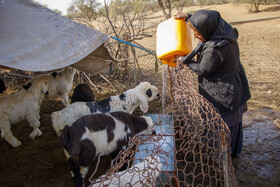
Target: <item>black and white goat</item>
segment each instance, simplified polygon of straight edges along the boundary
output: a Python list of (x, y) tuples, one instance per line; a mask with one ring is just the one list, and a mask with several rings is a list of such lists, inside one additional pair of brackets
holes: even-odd
[(151, 186), (155, 186), (156, 182), (156, 178), (160, 175), (160, 172), (164, 164), (160, 162), (160, 157), (156, 155), (150, 155), (141, 162), (123, 171), (110, 175), (107, 179), (105, 175), (100, 176), (91, 187), (122, 187), (131, 186), (136, 187)]
[(159, 93), (158, 88), (152, 85), (148, 82), (141, 82), (139, 85), (132, 89), (127, 90), (127, 91), (120, 95), (110, 97), (100, 101), (96, 102), (76, 102), (65, 108), (57, 112), (53, 112), (51, 116), (52, 120), (52, 124), (55, 131), (59, 135), (61, 130), (66, 126), (71, 126), (74, 121), (85, 115), (93, 113), (102, 113), (118, 111), (124, 111), (128, 113), (132, 114), (136, 107), (140, 106), (140, 109), (145, 113), (147, 112), (149, 107), (148, 102), (149, 102), (159, 97)]
[(95, 96), (92, 91), (89, 85), (85, 84), (80, 84), (76, 86), (73, 92), (71, 100), (71, 104), (75, 102), (91, 102), (95, 101)]
[(75, 185), (76, 186), (83, 186), (83, 180), (88, 172), (88, 167), (95, 157), (96, 158), (99, 154), (106, 155), (110, 155), (115, 156), (128, 145), (129, 137), (133, 137), (140, 134), (148, 134), (149, 128), (153, 126), (153, 123), (151, 118), (147, 116), (137, 116), (124, 112), (113, 112), (111, 113), (106, 113), (92, 114), (84, 116), (75, 121), (72, 126), (66, 126), (62, 131), (60, 137), (61, 142), (64, 147), (66, 156), (69, 162), (71, 171)]
[(46, 74), (38, 75), (48, 80), (49, 86), (49, 98), (53, 98), (60, 97), (62, 101), (62, 102), (65, 106), (69, 106), (69, 99), (68, 95), (72, 88), (72, 87), (74, 76), (76, 73), (76, 69), (70, 66), (66, 67), (61, 71), (59, 72), (55, 72), (51, 74)]
[(11, 129), (11, 124), (17, 123), (25, 119), (28, 121), (30, 126), (33, 127), (33, 132), (28, 136), (33, 139), (37, 136), (43, 135), (39, 128), (40, 124), (40, 117), (39, 113), (41, 104), (45, 94), (48, 94), (48, 81), (42, 77), (34, 77), (28, 84), (23, 87), (20, 91), (10, 95), (0, 98), (0, 124), (1, 136), (10, 144), (14, 147), (21, 145), (21, 142), (17, 138), (13, 136)]

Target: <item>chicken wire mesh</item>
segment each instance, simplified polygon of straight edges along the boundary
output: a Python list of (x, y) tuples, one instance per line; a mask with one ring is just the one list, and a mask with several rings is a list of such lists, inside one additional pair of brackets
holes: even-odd
[[(75, 76), (73, 86), (74, 88), (76, 84), (83, 83), (88, 83), (94, 92), (106, 96), (119, 94), (127, 89), (134, 87), (143, 81), (147, 81), (161, 89), (162, 83), (161, 75), (162, 71), (161, 63), (154, 54), (148, 52), (138, 48), (133, 47), (110, 38), (106, 43), (106, 47), (107, 47), (111, 55), (116, 61), (112, 74), (113, 75), (96, 75), (80, 72)], [(57, 70), (45, 72), (27, 72), (19, 70), (1, 70), (0, 79), (4, 80), (5, 83), (11, 93), (17, 91), (33, 77), (39, 74), (48, 74), (57, 71)], [(150, 40), (143, 45), (149, 46)], [(138, 45), (142, 47), (139, 43), (134, 43)], [(149, 49), (151, 52), (155, 51)]]
[(147, 81), (156, 86), (161, 86), (162, 84), (161, 76), (162, 68), (161, 63), (153, 53), (156, 51), (147, 48), (149, 42), (146, 42), (144, 47), (138, 43), (131, 42), (133, 44), (142, 47), (150, 52), (131, 46), (121, 42), (118, 42), (113, 39), (108, 39), (106, 46), (110, 52), (112, 57), (117, 61), (113, 73), (118, 80), (125, 78), (125, 84), (137, 84), (142, 81)]
[(157, 114), (151, 114), (156, 125), (150, 131), (149, 135), (135, 137), (130, 139), (127, 149), (121, 152), (115, 160), (111, 162), (111, 167), (104, 175), (94, 179), (94, 172), (89, 180), (92, 186), (237, 186), (237, 184), (231, 159), (230, 140), (230, 132), (221, 117), (211, 104), (198, 93), (194, 87), (193, 74), (188, 68), (181, 69), (177, 67), (170, 72), (171, 91), (172, 101), (170, 104)]
[[(111, 164), (111, 169), (97, 179), (94, 172), (90, 178), (91, 186), (177, 186), (237, 186), (230, 155), (230, 132), (218, 113), (207, 100), (198, 94), (193, 80), (194, 76), (192, 72), (187, 68), (182, 69), (174, 68), (167, 72), (166, 66), (161, 65), (157, 58), (152, 54), (137, 48), (129, 48), (127, 55), (123, 56), (123, 52), (115, 56), (118, 62), (118, 71), (122, 72), (127, 71), (126, 77), (117, 77), (111, 76), (112, 79), (120, 80), (124, 78), (127, 89), (142, 81), (147, 81), (156, 86), (169, 93), (171, 97), (171, 102), (156, 115), (154, 116), (156, 135), (140, 136), (131, 139), (127, 149), (119, 154), (119, 156)], [(7, 74), (3, 74), (6, 81), (12, 86), (24, 79), (28, 80), (32, 76), (28, 73), (18, 71)], [(119, 76), (125, 75), (121, 72)]]

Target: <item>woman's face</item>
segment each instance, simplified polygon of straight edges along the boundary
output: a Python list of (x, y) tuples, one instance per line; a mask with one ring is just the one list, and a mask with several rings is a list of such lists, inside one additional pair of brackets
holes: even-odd
[(190, 28), (192, 29), (194, 36), (194, 38), (196, 38), (200, 40), (201, 42), (205, 42), (206, 41), (203, 36), (199, 33), (195, 27), (190, 23)]

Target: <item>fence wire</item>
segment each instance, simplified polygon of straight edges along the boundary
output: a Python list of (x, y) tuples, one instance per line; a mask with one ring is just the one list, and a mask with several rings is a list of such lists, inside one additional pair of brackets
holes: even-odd
[[(159, 113), (155, 125), (154, 129), (150, 131), (150, 135), (146, 136), (139, 136), (131, 139), (128, 148), (120, 153), (116, 159), (111, 163), (111, 167), (106, 174), (94, 180), (94, 176), (90, 177), (91, 186), (191, 186), (237, 186), (237, 184), (231, 159), (230, 140), (230, 132), (221, 117), (211, 104), (198, 93), (194, 87), (193, 74), (186, 66), (183, 70), (178, 68), (170, 71), (171, 90), (172, 102)], [(152, 131), (158, 128), (162, 129), (155, 134), (157, 135), (152, 135)], [(167, 120), (171, 115), (173, 120)], [(167, 125), (167, 129), (162, 127)]]
[[(147, 81), (156, 86), (162, 86), (161, 73), (161, 68), (162, 70), (161, 62), (157, 59), (156, 55), (150, 53), (141, 49), (130, 46), (124, 43), (118, 42), (113, 39), (109, 39), (106, 46), (110, 52), (112, 57), (116, 59), (117, 62), (115, 68), (114, 72), (113, 72), (117, 79), (124, 79), (127, 81), (124, 83), (129, 85), (132, 83), (131, 87), (133, 87), (142, 81)], [(132, 44), (145, 48), (146, 50), (149, 43), (150, 42), (146, 42), (144, 47), (141, 44), (132, 42)], [(155, 53), (155, 50), (149, 49), (148, 50)]]
[[(94, 172), (90, 178), (91, 186), (183, 186), (237, 186), (237, 184), (231, 159), (230, 140), (230, 134), (229, 130), (219, 114), (208, 101), (198, 94), (195, 83), (193, 73), (186, 67), (180, 70), (178, 67), (174, 68), (167, 72), (165, 66), (161, 65), (157, 58), (153, 55), (140, 49), (135, 48), (131, 48), (125, 52), (121, 49), (119, 55), (114, 56), (116, 50), (111, 46), (110, 48), (114, 57), (118, 62), (119, 78), (114, 75), (107, 77), (111, 80), (125, 80), (125, 89), (129, 89), (142, 81), (147, 81), (163, 90), (163, 92), (168, 92), (171, 98), (169, 102), (158, 114), (154, 129), (150, 131), (150, 135), (136, 137), (131, 139), (127, 149), (121, 152), (115, 160), (111, 163), (111, 167), (104, 175), (97, 177)], [(10, 72), (1, 74), (9, 86), (21, 83), (23, 79), (28, 80), (32, 76), (23, 72)], [(153, 130), (157, 129), (156, 135), (152, 135)], [(16, 79), (13, 73), (17, 74), (19, 78)], [(122, 47), (127, 49), (127, 45)], [(169, 120), (171, 115), (173, 120)]]

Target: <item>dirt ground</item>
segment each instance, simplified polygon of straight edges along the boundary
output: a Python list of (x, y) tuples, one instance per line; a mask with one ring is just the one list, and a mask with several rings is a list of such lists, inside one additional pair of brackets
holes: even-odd
[(246, 71), (250, 86), (252, 97), (248, 102), (249, 110), (244, 116), (244, 144), (243, 151), (240, 158), (233, 159), (236, 176), (240, 186), (280, 186), (280, 181), (279, 177), (280, 171), (279, 161), (280, 151), (280, 99), (279, 95), (280, 91), (280, 86), (279, 84), (280, 76), (279, 72), (280, 68), (280, 48), (279, 44), (280, 40), (280, 6), (263, 8), (263, 13), (278, 11), (277, 19), (271, 19), (259, 18), (263, 21), (240, 22), (243, 24), (233, 24), (239, 31), (240, 36), (239, 40), (241, 59)]
[[(234, 158), (233, 162), (235, 169), (236, 177), (240, 186), (280, 186), (280, 107), (280, 85), (279, 87), (280, 74), (280, 5), (261, 6), (261, 12), (257, 13), (249, 13), (246, 5), (235, 6), (227, 3), (227, 5), (209, 6), (204, 8), (219, 10), (224, 18), (230, 22), (239, 30), (239, 41), (241, 59), (246, 71), (250, 86), (252, 97), (248, 103), (249, 111), (244, 114), (244, 144), (243, 151), (240, 158)], [(13, 134), (24, 144), (17, 148), (12, 147), (0, 137), (0, 186), (59, 186), (63, 187), (68, 186), (73, 186), (69, 170), (69, 167), (64, 155), (61, 145), (54, 131), (51, 126), (50, 116), (52, 112), (62, 109), (63, 105), (60, 101), (52, 100), (47, 100), (42, 104), (41, 111), (41, 128), (43, 135), (32, 140), (27, 137), (32, 130), (26, 121), (17, 124), (12, 127)], [(150, 108), (149, 113), (157, 113), (161, 108), (159, 102), (155, 100)], [(191, 12), (202, 7), (191, 7)]]

